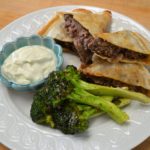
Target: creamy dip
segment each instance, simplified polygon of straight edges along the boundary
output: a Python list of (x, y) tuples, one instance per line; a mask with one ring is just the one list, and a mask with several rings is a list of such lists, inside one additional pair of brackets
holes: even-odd
[(33, 82), (39, 81), (47, 77), (52, 70), (53, 72), (56, 68), (56, 57), (53, 51), (43, 46), (33, 45), (35, 46), (27, 46), (20, 48), (16, 50), (7, 57), (3, 64), (1, 68), (2, 75), (8, 80), (18, 84), (26, 84), (35, 83)]

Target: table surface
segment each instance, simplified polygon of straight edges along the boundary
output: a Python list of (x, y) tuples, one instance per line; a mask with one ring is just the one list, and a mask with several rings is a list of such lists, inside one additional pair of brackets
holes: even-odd
[[(0, 25), (0, 29), (1, 29), (8, 24), (14, 20), (24, 15), (36, 10), (40, 9), (54, 6), (67, 5), (83, 5), (94, 6), (113, 10), (123, 14), (135, 20), (150, 30), (150, 0), (0, 0), (0, 20), (1, 18)], [(150, 138), (148, 138), (142, 143), (133, 149), (135, 150), (149, 150), (150, 148)], [(1, 144), (0, 145), (0, 150), (8, 150), (6, 147)]]

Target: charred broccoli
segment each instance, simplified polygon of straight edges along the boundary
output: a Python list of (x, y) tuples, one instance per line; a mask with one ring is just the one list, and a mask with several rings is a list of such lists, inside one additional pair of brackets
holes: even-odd
[[(67, 134), (71, 134), (80, 133), (84, 131), (88, 128), (88, 124), (89, 118), (91, 116), (85, 115), (83, 115), (81, 110), (79, 110), (78, 105), (75, 103), (71, 102), (67, 100), (68, 101), (64, 101), (59, 107), (55, 107), (51, 112), (55, 125), (56, 128), (61, 130), (63, 133)], [(87, 112), (88, 114), (88, 111)]]
[[(105, 113), (101, 110), (87, 105), (79, 104), (77, 104), (69, 100), (65, 100), (62, 104), (57, 107), (54, 108), (46, 105), (42, 99), (37, 99), (37, 97), (34, 97), (34, 100), (32, 104), (31, 111), (31, 117), (34, 122), (38, 124), (41, 124), (50, 126), (52, 128), (56, 128), (62, 131), (63, 133), (68, 134), (72, 134), (84, 132), (88, 127), (89, 125), (89, 119), (103, 114)], [(128, 105), (130, 102), (130, 100), (126, 99), (113, 99), (113, 103), (115, 103), (118, 107), (122, 107)]]
[[(112, 119), (121, 124), (128, 120), (128, 115), (118, 108), (130, 103), (128, 99), (122, 101), (120, 98), (135, 98), (143, 102), (150, 102), (150, 98), (149, 98), (142, 94), (134, 92), (131, 92), (127, 90), (118, 88), (114, 88), (103, 86), (88, 83), (82, 80), (80, 74), (75, 67), (71, 66), (67, 66), (65, 70), (59, 71), (55, 71), (51, 73), (47, 80), (47, 81), (43, 87), (35, 93), (30, 113), (32, 120), (36, 123), (48, 125), (53, 128), (56, 128), (67, 134), (71, 134), (78, 133), (85, 131), (88, 127), (88, 122), (91, 117), (99, 115), (105, 113), (109, 115)], [(108, 94), (110, 96), (104, 96)], [(118, 101), (118, 96), (119, 98), (120, 101)]]
[[(64, 101), (64, 103), (52, 110), (51, 115), (52, 113), (54, 124), (55, 124), (55, 128), (60, 129), (63, 133), (68, 134), (72, 134), (84, 132), (88, 127), (89, 125), (89, 120), (94, 117), (99, 116), (105, 113), (102, 110), (98, 109), (95, 108), (87, 105), (78, 104), (71, 102), (67, 100), (68, 101)], [(115, 99), (113, 102), (119, 107), (123, 107), (129, 104), (130, 102), (130, 100), (128, 99)]]
[[(43, 95), (43, 100), (45, 101), (46, 105), (48, 105), (54, 108), (59, 106), (60, 104), (64, 102), (64, 100), (68, 99), (76, 103), (86, 104), (87, 105), (100, 109), (105, 112), (112, 118), (117, 122), (121, 124), (128, 120), (128, 115), (111, 102), (109, 102), (114, 98), (111, 96), (101, 96), (103, 97), (96, 96), (86, 91), (81, 87), (78, 85), (78, 81), (80, 81), (80, 75), (76, 68), (72, 66), (68, 66), (65, 70), (61, 71), (55, 71), (51, 73), (49, 77), (45, 86), (43, 87), (43, 91), (45, 91)], [(107, 100), (108, 98), (110, 101)], [(90, 85), (91, 84), (87, 85), (90, 86)], [(37, 92), (38, 94), (40, 93), (38, 92)]]
[(43, 94), (42, 88), (35, 96), (34, 94), (34, 100), (31, 106), (30, 115), (32, 119), (32, 121), (38, 124), (48, 125), (53, 128), (54, 127), (54, 123), (52, 119), (52, 117), (50, 113), (50, 107), (44, 103), (46, 102), (43, 101), (43, 97), (39, 94)]

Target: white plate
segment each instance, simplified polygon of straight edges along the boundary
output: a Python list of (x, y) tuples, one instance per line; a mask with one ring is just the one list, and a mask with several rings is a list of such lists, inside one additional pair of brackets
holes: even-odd
[[(56, 130), (46, 127), (34, 124), (31, 120), (29, 114), (32, 101), (32, 93), (23, 93), (15, 92), (6, 88), (0, 84), (0, 141), (8, 146), (14, 150), (77, 150), (106, 150), (115, 149), (119, 150), (130, 149), (142, 141), (148, 136), (150, 135), (150, 106), (142, 105), (136, 102), (132, 103), (129, 107), (125, 108), (125, 111), (129, 114), (130, 118), (129, 123), (121, 126), (115, 123), (110, 119), (105, 116), (100, 117), (95, 119), (90, 122), (90, 127), (87, 132), (82, 134), (76, 135), (63, 135), (60, 131)], [(68, 11), (75, 8), (79, 7), (83, 7), (95, 11), (102, 11), (103, 9), (94, 7), (78, 6), (62, 6), (60, 7), (55, 7), (37, 11), (33, 13), (27, 15), (15, 21), (0, 31), (0, 49), (4, 43), (13, 40), (20, 36), (25, 36), (35, 34), (40, 27), (49, 20), (54, 11)], [(121, 29), (128, 29), (139, 32), (145, 37), (150, 39), (150, 33), (143, 27), (134, 21), (123, 15), (113, 12), (113, 21), (111, 27), (111, 31), (117, 31)], [(74, 56), (70, 55), (65, 55), (65, 64), (79, 64), (78, 58)]]

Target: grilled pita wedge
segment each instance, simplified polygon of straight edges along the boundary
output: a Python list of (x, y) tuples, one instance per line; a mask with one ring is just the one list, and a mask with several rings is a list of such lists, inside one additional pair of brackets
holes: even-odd
[(87, 76), (89, 81), (102, 85), (108, 86), (119, 87), (128, 87), (129, 90), (131, 90), (143, 93), (146, 95), (150, 96), (150, 74), (148, 70), (142, 65), (138, 64), (118, 63), (110, 63), (99, 58), (98, 56), (94, 55), (94, 63), (90, 65), (85, 67), (81, 66), (80, 69), (81, 72)]
[(37, 33), (43, 36), (49, 36), (53, 38), (60, 44), (64, 47), (71, 49), (74, 49), (73, 44), (73, 39), (69, 36), (64, 28), (64, 14), (72, 14), (77, 21), (90, 32), (93, 36), (97, 36), (98, 34), (103, 32), (106, 31), (107, 28), (111, 21), (111, 12), (109, 11), (104, 11), (101, 13), (94, 13), (89, 10), (83, 9), (76, 9), (71, 12), (57, 12), (53, 18), (49, 20), (49, 22)]
[(105, 33), (99, 34), (99, 38), (94, 44), (94, 45), (98, 45), (96, 50), (95, 48), (94, 51), (94, 52), (101, 57), (101, 58), (106, 59), (111, 62), (115, 61), (116, 62), (136, 63), (147, 65), (149, 65), (150, 63), (150, 42), (143, 37), (139, 34), (138, 33), (127, 30), (122, 30), (124, 31), (120, 31), (112, 33)]

